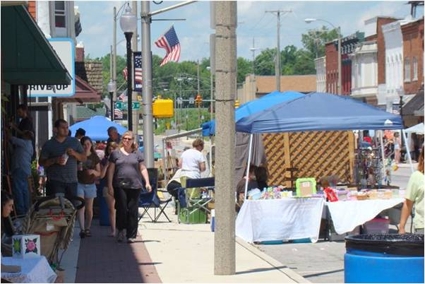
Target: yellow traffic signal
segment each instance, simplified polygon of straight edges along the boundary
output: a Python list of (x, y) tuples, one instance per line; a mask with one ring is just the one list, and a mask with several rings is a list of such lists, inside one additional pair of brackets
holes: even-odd
[(195, 104), (196, 106), (200, 106), (202, 103), (202, 98), (200, 94), (198, 94), (195, 99)]
[(234, 108), (238, 108), (240, 105), (240, 103), (238, 99), (236, 99), (235, 102), (234, 106), (236, 107)]

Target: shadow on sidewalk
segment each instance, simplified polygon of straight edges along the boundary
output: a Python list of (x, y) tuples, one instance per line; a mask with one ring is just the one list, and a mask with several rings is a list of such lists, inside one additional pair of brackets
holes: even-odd
[(88, 237), (81, 239), (78, 259), (77, 270), (75, 281), (77, 283), (161, 283), (161, 281), (155, 267), (157, 263), (153, 263), (146, 248), (143, 240), (139, 239), (135, 242), (131, 244), (125, 242), (121, 243), (117, 243), (115, 238), (108, 237), (109, 227), (105, 227), (99, 226), (99, 220), (93, 220), (93, 224), (91, 229), (92, 237)]

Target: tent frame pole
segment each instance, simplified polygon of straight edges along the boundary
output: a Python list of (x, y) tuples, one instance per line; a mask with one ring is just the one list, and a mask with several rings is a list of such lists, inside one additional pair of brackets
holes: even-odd
[(413, 174), (414, 170), (412, 160), (411, 158), (409, 146), (407, 141), (406, 134), (404, 130), (401, 130), (402, 136), (404, 140), (405, 146), (409, 161), (411, 171)]
[(384, 133), (383, 130), (381, 130), (379, 131), (381, 151), (382, 161), (382, 171), (381, 169), (382, 175), (382, 179), (381, 184), (383, 185), (385, 184), (385, 180), (387, 180), (386, 170), (385, 157), (385, 152), (384, 148), (383, 137)]
[(246, 172), (245, 189), (245, 200), (247, 197), (248, 186), (249, 178), (249, 174), (251, 162), (252, 151), (253, 135), (251, 132), (250, 136), (249, 145), (248, 164), (247, 162)]

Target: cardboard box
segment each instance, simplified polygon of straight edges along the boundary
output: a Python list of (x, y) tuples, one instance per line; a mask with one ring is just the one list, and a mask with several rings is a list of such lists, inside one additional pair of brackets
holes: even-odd
[(41, 249), (40, 244), (40, 235), (30, 234), (32, 235), (16, 235), (12, 236), (12, 245), (13, 257), (20, 258), (24, 258), (39, 257)]

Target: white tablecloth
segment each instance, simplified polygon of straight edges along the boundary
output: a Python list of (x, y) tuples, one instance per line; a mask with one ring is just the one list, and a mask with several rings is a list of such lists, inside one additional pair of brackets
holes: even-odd
[(360, 201), (356, 200), (349, 201), (327, 202), (326, 205), (328, 206), (331, 217), (336, 233), (341, 234), (345, 233), (350, 232), (356, 228), (357, 226), (361, 225), (377, 216), (380, 212), (386, 209), (391, 208), (405, 201), (403, 198), (392, 198), (394, 199), (382, 200), (364, 200)]
[(9, 281), (16, 283), (51, 283), (55, 282), (57, 276), (50, 266), (47, 260), (43, 255), (39, 257), (22, 259), (21, 258), (7, 257), (2, 257), (2, 264), (9, 265), (17, 265), (21, 266), (21, 272), (15, 273), (6, 273), (2, 272), (1, 277)]
[(245, 200), (236, 220), (236, 235), (248, 242), (252, 242), (290, 240), (310, 238), (313, 243), (318, 240), (321, 219), (324, 202), (323, 198), (283, 198), (285, 199), (265, 200)]

